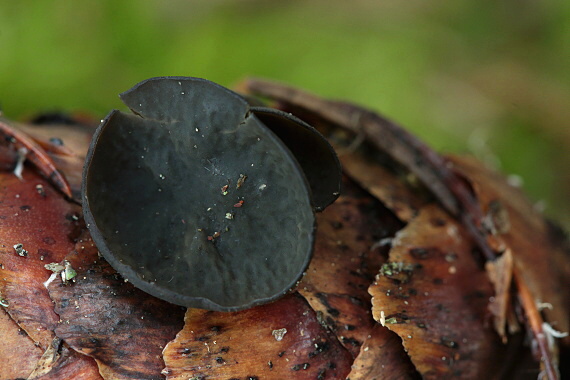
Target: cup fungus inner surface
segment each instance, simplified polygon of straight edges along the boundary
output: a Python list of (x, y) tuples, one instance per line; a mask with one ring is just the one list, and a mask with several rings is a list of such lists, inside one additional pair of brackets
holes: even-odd
[(292, 288), (307, 266), (312, 252), (315, 220), (308, 183), (296, 160), (284, 144), (250, 112), (247, 103), (238, 95), (209, 81), (193, 78), (150, 78), (120, 96), (134, 114), (112, 111), (97, 130), (90, 147), (84, 173), (83, 197), (86, 222), (99, 249), (112, 266), (136, 286), (151, 294), (177, 304), (214, 310), (238, 310), (273, 300)]

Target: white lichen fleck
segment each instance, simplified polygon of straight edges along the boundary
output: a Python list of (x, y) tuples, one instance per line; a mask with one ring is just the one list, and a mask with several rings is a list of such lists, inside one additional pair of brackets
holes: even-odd
[(28, 152), (27, 148), (23, 147), (22, 147), (17, 150), (17, 161), (13, 172), (16, 177), (20, 180), (23, 181), (22, 172), (23, 172), (24, 164)]
[(282, 329), (277, 329), (272, 331), (272, 335), (275, 337), (276, 341), (281, 341), (286, 333), (287, 333), (287, 329), (285, 328), (280, 328)]
[(551, 336), (552, 337), (560, 339), (563, 338), (567, 337), (569, 335), (568, 332), (562, 332), (558, 331), (552, 327), (549, 323), (544, 322), (542, 325), (544, 332)]
[(28, 255), (28, 251), (23, 248), (23, 244), (22, 243), (18, 243), (13, 246), (13, 247), (16, 253), (20, 256), (24, 257)]

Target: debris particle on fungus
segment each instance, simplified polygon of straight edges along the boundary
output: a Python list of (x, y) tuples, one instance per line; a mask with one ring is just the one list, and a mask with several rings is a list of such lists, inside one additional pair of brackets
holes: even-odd
[(237, 181), (236, 188), (236, 189), (240, 189), (247, 178), (247, 175), (241, 174), (240, 175)]
[(37, 184), (35, 187), (37, 192), (41, 197), (45, 197), (46, 195), (44, 188), (42, 184)]
[(291, 368), (293, 371), (306, 370), (310, 367), (310, 364), (308, 363), (303, 363), (301, 364), (297, 364), (291, 367)]
[(77, 272), (73, 269), (69, 261), (65, 260), (64, 263), (64, 269), (61, 273), (62, 281), (65, 283), (71, 280), (77, 276)]
[(234, 204), (234, 206), (232, 207), (238, 208), (242, 207), (243, 203), (244, 205), (244, 200), (240, 200), (238, 203)]
[(397, 319), (393, 317), (389, 318), (385, 320), (385, 324), (395, 324), (397, 323)]
[(57, 274), (64, 270), (65, 268), (64, 266), (58, 263), (50, 263), (44, 265), (45, 268)]
[(76, 271), (74, 270), (69, 261), (65, 260), (62, 264), (57, 263), (53, 263), (45, 264), (44, 267), (49, 270), (56, 274), (60, 274), (63, 283), (66, 283), (76, 277), (77, 275)]
[(23, 244), (22, 243), (18, 243), (13, 246), (13, 247), (16, 253), (20, 256), (24, 257), (28, 255), (28, 251), (23, 248)]
[(287, 333), (287, 329), (285, 328), (280, 328), (282, 329), (277, 329), (272, 331), (272, 335), (275, 337), (276, 341), (281, 341), (286, 333)]
[(388, 277), (397, 275), (404, 272), (410, 274), (414, 268), (414, 264), (409, 264), (402, 262), (391, 262), (383, 264), (380, 270), (380, 275)]

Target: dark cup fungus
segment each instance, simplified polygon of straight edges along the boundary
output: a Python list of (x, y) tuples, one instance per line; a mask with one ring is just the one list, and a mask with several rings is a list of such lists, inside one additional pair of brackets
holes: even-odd
[(106, 260), (120, 273), (137, 287), (155, 296), (179, 305), (222, 311), (234, 311), (269, 302), (285, 294), (300, 279), (310, 260), (313, 248), (315, 221), (314, 212), (324, 208), (338, 197), (340, 184), (340, 167), (337, 157), (328, 142), (313, 128), (289, 114), (261, 107), (250, 108), (242, 96), (204, 79), (180, 77), (161, 77), (144, 81), (119, 96), (134, 114), (112, 111), (97, 129), (88, 152), (83, 181), (83, 205), (86, 222), (94, 240)]

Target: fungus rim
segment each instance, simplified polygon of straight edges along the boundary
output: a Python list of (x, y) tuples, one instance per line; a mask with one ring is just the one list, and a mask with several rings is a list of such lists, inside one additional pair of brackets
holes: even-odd
[[(340, 195), (342, 182), (342, 167), (339, 159), (334, 149), (325, 137), (315, 128), (291, 113), (286, 112), (282, 110), (266, 107), (251, 106), (250, 110), (257, 118), (281, 140), (293, 155), (300, 166), (309, 184), (313, 203), (315, 211), (320, 212), (337, 200)], [(313, 187), (312, 182), (308, 177), (309, 170), (300, 162), (297, 154), (290, 146), (291, 141), (284, 140), (281, 135), (267, 123), (262, 120), (259, 114), (263, 114), (263, 116), (275, 117), (283, 122), (296, 125), (297, 130), (302, 130), (308, 133), (312, 140), (321, 147), (324, 147), (330, 166), (334, 165), (334, 169), (331, 169), (329, 173), (332, 173), (336, 176), (329, 179), (330, 183), (334, 183), (336, 188), (332, 189), (330, 185), (332, 192), (327, 196), (323, 196), (324, 192), (318, 187)], [(319, 198), (316, 200), (315, 192)], [(294, 129), (290, 127), (288, 130)]]

